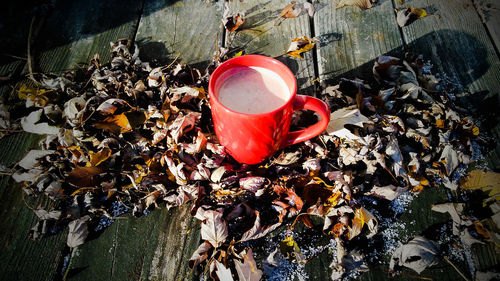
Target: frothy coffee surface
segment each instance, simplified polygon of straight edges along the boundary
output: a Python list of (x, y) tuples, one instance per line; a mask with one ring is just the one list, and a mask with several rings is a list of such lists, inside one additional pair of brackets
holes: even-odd
[(226, 107), (234, 111), (249, 114), (258, 114), (272, 111), (284, 105), (290, 96), (290, 91), (286, 84), (280, 76), (271, 70), (259, 67), (241, 67), (224, 79), (218, 91), (218, 100)]

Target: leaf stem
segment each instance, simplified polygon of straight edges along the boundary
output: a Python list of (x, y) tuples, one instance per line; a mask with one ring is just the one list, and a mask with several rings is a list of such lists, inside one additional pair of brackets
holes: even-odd
[(465, 281), (469, 281), (469, 279), (454, 265), (448, 258), (444, 257), (443, 258), (444, 260), (454, 268), (457, 272)]

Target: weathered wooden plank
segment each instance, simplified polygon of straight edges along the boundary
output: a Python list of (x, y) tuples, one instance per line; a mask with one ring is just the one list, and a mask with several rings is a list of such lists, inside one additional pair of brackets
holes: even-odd
[[(104, 62), (109, 58), (109, 42), (126, 37), (132, 39), (138, 22), (138, 12), (141, 6), (141, 2), (133, 1), (126, 3), (122, 1), (78, 1), (66, 2), (58, 1), (42, 30), (41, 35), (32, 47), (35, 71), (52, 72), (59, 72), (75, 67), (77, 63), (82, 62), (86, 63), (95, 52), (100, 51)], [(0, 256), (1, 269), (0, 274), (2, 280), (52, 280), (61, 278), (60, 267), (63, 261), (66, 232), (61, 233), (37, 242), (30, 241), (27, 237), (28, 230), (38, 221), (32, 211), (25, 207), (21, 195), (20, 185), (14, 185), (11, 179), (4, 177), (1, 183), (2, 196), (0, 209), (4, 218), (0, 227), (4, 230), (1, 235), (2, 249)], [(34, 148), (39, 137), (27, 134), (20, 134), (10, 136), (1, 140), (1, 147), (2, 163), (9, 165), (18, 161), (29, 149)], [(38, 199), (28, 199), (33, 207), (41, 206), (49, 209), (50, 205), (43, 197)], [(26, 21), (30, 22), (30, 17)]]
[(473, 1), (477, 11), (483, 22), (486, 26), (491, 38), (496, 46), (496, 50), (498, 51), (500, 47), (500, 5), (499, 1), (491, 0), (482, 0), (480, 1)]
[(38, 56), (36, 57), (37, 67), (34, 71), (49, 72), (63, 72), (75, 67), (79, 63), (87, 64), (89, 60), (95, 53), (99, 53), (102, 63), (109, 61), (109, 42), (124, 38), (133, 38), (137, 27), (139, 12), (142, 7), (141, 1), (130, 0), (122, 1), (94, 1), (56, 1), (54, 9), (41, 32), (42, 36), (38, 39), (34, 47)]
[[(97, 238), (89, 241), (77, 249), (73, 257), (71, 265), (70, 280), (92, 280), (98, 276), (100, 280), (178, 280), (189, 273), (187, 262), (198, 246), (200, 236), (198, 223), (190, 216), (191, 205), (185, 205), (171, 210), (155, 210), (150, 214), (141, 218), (127, 217), (119, 218)], [(194, 280), (192, 275), (186, 280)]]
[(371, 70), (375, 59), (379, 56), (385, 54), (397, 54), (402, 52), (402, 43), (401, 36), (394, 18), (393, 7), (391, 0), (378, 1), (375, 6), (366, 10), (361, 10), (357, 7), (344, 7), (335, 9), (334, 1), (317, 4), (317, 11), (314, 18), (316, 36), (322, 41), (317, 49), (320, 80), (329, 84), (336, 83), (340, 77), (352, 78), (357, 77), (368, 81), (373, 76)]
[[(32, 211), (23, 202), (23, 192), (19, 184), (15, 184), (11, 177), (5, 174), (0, 181), (0, 211), (2, 218), (0, 222), (0, 262), (0, 280), (52, 280), (62, 256), (62, 245), (65, 240), (65, 235), (57, 235), (38, 241), (28, 240), (28, 230), (34, 226), (38, 220)], [(24, 133), (6, 136), (0, 140), (0, 147), (9, 149), (0, 150), (1, 165), (11, 166), (20, 161), (26, 152), (38, 143), (40, 137), (31, 134)], [(45, 197), (31, 200), (27, 197), (27, 202), (33, 209), (39, 206), (48, 207), (53, 203)]]
[[(498, 123), (499, 119), (498, 108), (500, 97), (499, 93), (500, 61), (489, 37), (472, 2), (467, 0), (455, 0), (443, 2), (438, 1), (415, 0), (406, 2), (405, 6), (424, 8), (433, 15), (418, 20), (402, 29), (404, 40), (415, 53), (421, 53), (434, 64), (435, 72), (444, 74), (443, 78), (457, 84), (458, 89), (462, 88), (466, 93), (458, 97), (458, 101), (472, 112), (476, 118), (481, 118), (485, 120), (482, 125), (497, 135), (499, 131)], [(499, 259), (498, 253), (489, 252), (490, 247), (474, 246), (473, 261), (477, 269), (491, 268), (496, 266)], [(498, 155), (500, 145), (497, 144), (496, 151), (492, 153), (488, 162), (491, 168), (499, 168)]]
[(218, 43), (222, 37), (221, 19), (222, 17), (222, 2), (202, 1), (193, 0), (183, 1), (172, 1), (168, 0), (156, 1), (147, 0), (144, 6), (144, 14), (140, 21), (137, 33), (136, 40), (141, 50), (141, 58), (148, 61), (156, 60), (161, 64), (166, 63), (180, 53), (181, 62), (200, 68), (202, 71), (214, 57)]
[(245, 12), (245, 21), (238, 31), (227, 34), (225, 42), (226, 47), (234, 48), (237, 50), (243, 50), (247, 54), (258, 54), (275, 57), (289, 67), (296, 76), (298, 85), (299, 93), (306, 94), (313, 94), (314, 89), (312, 80), (316, 78), (314, 67), (314, 59), (312, 51), (303, 54), (305, 58), (299, 59), (284, 55), (286, 52), (293, 38), (306, 36), (310, 38), (314, 36), (310, 28), (310, 20), (302, 5), (305, 1), (297, 1), (297, 8), (302, 8), (302, 12), (298, 17), (285, 19), (279, 25), (275, 26), (275, 20), (280, 16), (281, 10), (291, 2), (286, 0), (272, 1), (258, 0), (260, 1), (233, 1), (228, 3), (229, 10), (232, 12)]

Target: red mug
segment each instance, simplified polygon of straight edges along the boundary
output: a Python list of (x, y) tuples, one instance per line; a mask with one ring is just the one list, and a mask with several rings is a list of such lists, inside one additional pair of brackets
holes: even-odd
[[(282, 148), (294, 144), (305, 141), (318, 135), (326, 129), (330, 118), (330, 111), (328, 106), (322, 101), (316, 98), (297, 94), (297, 85), (295, 77), (288, 67), (276, 59), (259, 55), (245, 55), (228, 60), (218, 66), (211, 76), (209, 82), (209, 96), (215, 132), (220, 143), (233, 158), (240, 163), (255, 164), (262, 162)], [(237, 73), (242, 73), (241, 70), (258, 68), (268, 70), (278, 75), (284, 83), (283, 89), (287, 91), (282, 105), (263, 113), (243, 113), (229, 108), (220, 101), (219, 94), (221, 87), (228, 78)], [(321, 118), (318, 122), (307, 128), (301, 130), (289, 132), (293, 112), (304, 109), (311, 110), (318, 114)], [(247, 90), (244, 94), (251, 97), (252, 93)]]

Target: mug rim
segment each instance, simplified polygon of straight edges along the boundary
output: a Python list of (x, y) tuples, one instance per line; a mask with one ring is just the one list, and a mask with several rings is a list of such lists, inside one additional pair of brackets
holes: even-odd
[[(295, 76), (289, 68), (284, 64), (278, 60), (271, 57), (260, 55), (245, 55), (233, 58), (232, 58), (224, 62), (217, 67), (211, 75), (209, 80), (208, 91), (210, 100), (220, 106), (227, 111), (232, 112), (230, 113), (246, 116), (262, 116), (272, 114), (281, 111), (289, 105), (295, 98), (297, 94), (297, 81)], [(250, 62), (255, 59), (272, 63), (276, 65), (292, 78), (292, 87), (290, 90), (290, 95), (286, 102), (281, 106), (271, 111), (260, 113), (254, 113), (256, 114), (239, 112), (231, 109), (222, 104), (218, 99), (215, 94), (215, 77), (219, 77), (228, 70), (232, 68), (230, 64), (236, 64), (233, 66), (244, 66), (248, 67), (255, 66), (253, 63), (239, 65), (236, 63), (243, 61), (250, 60)], [(282, 74), (278, 73), (272, 70), (265, 66), (258, 66), (256, 67), (262, 67), (274, 72), (286, 83), (286, 81)]]

